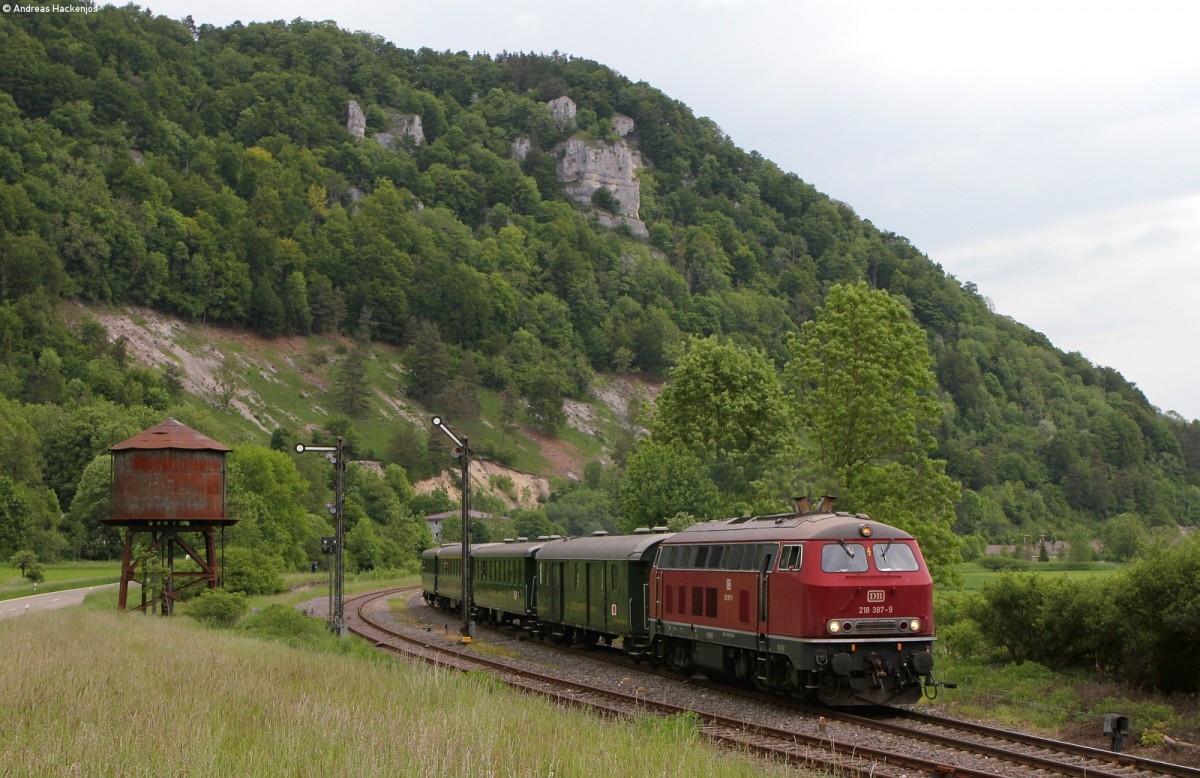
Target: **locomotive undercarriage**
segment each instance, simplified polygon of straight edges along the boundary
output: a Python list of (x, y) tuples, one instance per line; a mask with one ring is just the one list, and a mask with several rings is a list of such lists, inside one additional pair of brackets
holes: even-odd
[[(770, 640), (748, 634), (743, 636), (745, 645), (729, 645), (659, 632), (643, 639), (621, 638), (622, 651), (636, 661), (645, 661), (689, 675), (700, 671), (711, 678), (738, 685), (812, 697), (832, 706), (872, 704), (913, 704), (936, 683), (932, 677), (933, 660), (929, 641), (891, 643), (886, 641), (874, 643), (839, 641), (811, 642)], [(618, 636), (539, 620), (531, 614), (524, 616), (482, 608), (476, 612), (481, 621), (515, 626), (535, 637), (565, 644), (595, 645), (601, 643), (611, 646)], [(452, 612), (461, 607), (461, 602), (435, 596), (433, 604)]]
[(710, 677), (739, 685), (813, 697), (831, 705), (892, 704), (913, 704), (919, 700), (924, 689), (936, 685), (932, 675), (933, 655), (923, 646), (897, 650), (866, 646), (854, 651), (849, 646), (813, 648), (799, 643), (801, 661), (807, 661), (805, 666), (796, 666), (790, 653), (783, 653), (690, 640), (685, 638), (657, 635), (639, 656), (649, 656), (652, 662), (688, 674), (701, 672)]

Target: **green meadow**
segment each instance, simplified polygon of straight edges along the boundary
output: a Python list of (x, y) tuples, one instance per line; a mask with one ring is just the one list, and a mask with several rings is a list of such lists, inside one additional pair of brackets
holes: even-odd
[(35, 586), (30, 580), (22, 577), (20, 569), (6, 564), (0, 565), (0, 601), (34, 594), (115, 583), (120, 579), (120, 564), (117, 560), (104, 562), (67, 562), (41, 565), (46, 579)]
[[(1027, 573), (1050, 577), (1066, 577), (1076, 579), (1086, 579), (1106, 577), (1117, 573), (1124, 569), (1122, 565), (1101, 562), (1081, 563), (1053, 562), (1030, 562), (1027, 568), (1015, 572)], [(961, 591), (979, 591), (991, 581), (997, 580), (1001, 572), (989, 569), (976, 562), (958, 564), (956, 569), (962, 579), (961, 588), (939, 588), (938, 593), (951, 593)]]

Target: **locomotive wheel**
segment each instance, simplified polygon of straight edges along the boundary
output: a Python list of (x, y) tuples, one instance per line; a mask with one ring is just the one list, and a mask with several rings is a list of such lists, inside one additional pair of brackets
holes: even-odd
[(748, 684), (753, 680), (753, 657), (746, 651), (739, 651), (734, 660), (734, 676), (739, 683)]
[(831, 702), (836, 699), (839, 693), (839, 680), (837, 676), (831, 673), (826, 672), (821, 674), (818, 693), (822, 701)]
[(675, 640), (670, 647), (671, 651), (670, 661), (673, 666), (684, 672), (691, 673), (694, 667), (692, 659), (692, 648), (690, 641), (682, 640)]

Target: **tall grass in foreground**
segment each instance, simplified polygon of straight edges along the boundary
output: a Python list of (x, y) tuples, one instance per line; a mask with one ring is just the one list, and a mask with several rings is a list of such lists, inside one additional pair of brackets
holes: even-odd
[(654, 723), (610, 723), (502, 689), (489, 680), (397, 662), (305, 650), (229, 632), (206, 630), (187, 620), (69, 609), (0, 621), (0, 773), (6, 776), (82, 775), (93, 776), (422, 776), (761, 775), (765, 766), (709, 746), (698, 738), (695, 726), (664, 726)]

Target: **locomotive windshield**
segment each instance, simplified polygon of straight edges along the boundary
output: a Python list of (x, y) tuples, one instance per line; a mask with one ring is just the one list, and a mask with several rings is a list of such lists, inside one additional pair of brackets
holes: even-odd
[(821, 569), (825, 572), (835, 573), (858, 572), (865, 572), (868, 568), (867, 553), (864, 545), (855, 543), (849, 545), (842, 540), (835, 544), (828, 544), (822, 547), (821, 560)]
[(919, 566), (911, 547), (902, 543), (894, 543), (890, 541), (886, 543), (876, 543), (872, 550), (874, 554), (876, 567), (880, 572), (910, 572), (919, 570)]

